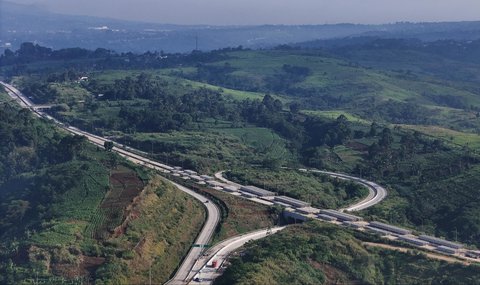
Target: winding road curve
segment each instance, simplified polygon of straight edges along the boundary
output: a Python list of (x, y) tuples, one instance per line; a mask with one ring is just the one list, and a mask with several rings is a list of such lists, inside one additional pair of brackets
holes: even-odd
[[(220, 211), (214, 202), (206, 197), (192, 190), (178, 184), (174, 182), (170, 181), (176, 188), (195, 198), (203, 203), (207, 211), (207, 218), (195, 242), (195, 247), (193, 245), (177, 271), (175, 275), (167, 284), (177, 285), (178, 284), (187, 284), (185, 280), (194, 265), (203, 252), (203, 246), (209, 243), (213, 235), (220, 220)], [(37, 117), (44, 117), (55, 122), (59, 127), (72, 134), (85, 136), (93, 144), (103, 147), (104, 143), (109, 140), (105, 138), (85, 132), (73, 127), (67, 127), (57, 120), (40, 111), (35, 109), (35, 106), (29, 99), (13, 86), (0, 81), (0, 84), (4, 86), (9, 96), (16, 100), (24, 108), (29, 108)], [(168, 166), (139, 155), (140, 151), (134, 152), (114, 146), (113, 151), (136, 164), (142, 165), (155, 170), (160, 170), (164, 169)], [(135, 150), (130, 148), (128, 149)]]
[(386, 189), (374, 182), (369, 181), (364, 179), (353, 176), (333, 172), (317, 170), (306, 170), (312, 172), (326, 174), (332, 177), (348, 180), (358, 183), (368, 188), (369, 192), (368, 196), (362, 200), (346, 208), (340, 209), (341, 210), (350, 212), (363, 210), (373, 206), (379, 203), (387, 197), (387, 193)]
[[(222, 272), (218, 270), (226, 260), (227, 261), (231, 254), (239, 248), (243, 246), (248, 242), (261, 239), (282, 230), (287, 227), (283, 226), (281, 227), (275, 227), (268, 229), (264, 229), (255, 231), (230, 238), (219, 243), (207, 251), (205, 255), (203, 256), (192, 270), (187, 280), (198, 280), (198, 284), (206, 285), (211, 284), (213, 280), (222, 274)], [(213, 264), (214, 260), (217, 264), (214, 268)]]
[[(214, 279), (222, 273), (212, 267), (212, 261), (216, 260), (219, 265), (223, 263), (228, 257), (233, 252), (249, 241), (263, 238), (269, 234), (282, 230), (285, 227), (261, 230), (231, 238), (222, 242), (205, 252), (202, 246), (209, 243), (216, 228), (219, 222), (220, 212), (217, 206), (206, 197), (178, 184), (171, 182), (180, 190), (200, 201), (204, 204), (207, 211), (207, 218), (199, 235), (175, 275), (167, 284), (175, 285), (186, 284), (193, 279), (199, 277), (201, 284), (211, 284)], [(345, 208), (338, 210), (343, 211), (351, 212), (363, 210), (373, 206), (379, 203), (386, 198), (387, 192), (385, 188), (373, 182), (360, 178), (344, 174), (319, 170), (313, 170), (299, 169), (299, 171), (320, 173), (341, 179), (349, 180), (361, 184), (369, 189), (369, 194), (365, 198), (358, 202)], [(22, 107), (30, 109), (36, 116), (45, 118), (55, 123), (61, 128), (72, 134), (83, 135), (91, 142), (102, 147), (105, 141), (110, 141), (105, 138), (85, 132), (73, 127), (68, 127), (54, 118), (36, 108), (32, 102), (13, 86), (0, 81), (0, 84), (6, 88), (8, 94), (19, 103)], [(115, 144), (113, 151), (135, 163), (159, 171), (167, 172), (171, 167), (145, 157), (141, 151), (127, 147), (122, 147), (118, 144)], [(221, 171), (214, 176), (222, 182), (239, 187), (240, 185), (224, 178)]]
[[(360, 178), (344, 174), (326, 171), (316, 170), (312, 170), (300, 169), (301, 171), (306, 172), (312, 172), (324, 174), (341, 179), (353, 181), (360, 184), (364, 186), (369, 190), (369, 194), (365, 198), (358, 202), (345, 208), (340, 209), (340, 211), (346, 211), (350, 212), (363, 210), (373, 206), (379, 203), (386, 198), (387, 194), (386, 189), (379, 185), (373, 182)], [(215, 173), (215, 177), (225, 183), (239, 187), (241, 185), (237, 183), (231, 181), (227, 179), (223, 176), (223, 171)]]
[[(220, 264), (224, 262), (231, 253), (244, 245), (247, 241), (263, 238), (269, 234), (282, 230), (284, 227), (262, 230), (234, 237), (224, 241), (218, 244), (204, 255), (204, 245), (208, 244), (219, 222), (220, 212), (217, 206), (206, 197), (199, 194), (185, 187), (170, 181), (180, 190), (200, 201), (205, 205), (207, 212), (207, 219), (201, 231), (192, 247), (177, 271), (174, 277), (165, 284), (174, 285), (186, 284), (193, 278), (199, 277), (197, 273), (201, 272), (204, 284), (211, 284), (212, 280), (220, 274), (211, 266), (214, 259)], [(44, 117), (54, 122), (60, 127), (68, 132), (73, 134), (86, 136), (90, 142), (102, 147), (105, 141), (110, 141), (105, 138), (80, 130), (74, 127), (67, 127), (59, 121), (35, 108), (35, 106), (29, 99), (13, 86), (0, 81), (0, 84), (4, 86), (10, 96), (17, 101), (24, 108), (29, 108), (37, 117)], [(383, 200), (387, 194), (386, 190), (378, 184), (356, 177), (348, 175), (325, 171), (315, 170), (305, 170), (307, 171), (321, 173), (334, 177), (354, 181), (363, 185), (369, 189), (369, 195), (361, 201), (341, 210), (348, 211), (359, 211), (377, 204)], [(143, 152), (131, 148), (121, 147), (117, 144), (114, 145), (113, 151), (137, 164), (145, 166), (155, 170), (165, 170), (168, 166), (152, 160), (139, 154)], [(239, 187), (240, 185), (224, 178), (221, 171), (214, 176), (221, 181)]]
[(207, 220), (204, 225), (201, 232), (197, 238), (195, 242), (196, 246), (192, 247), (180, 267), (177, 271), (174, 277), (169, 281), (165, 284), (177, 285), (186, 284), (185, 280), (187, 280), (189, 274), (199, 258), (202, 256), (204, 248), (203, 246), (209, 243), (216, 228), (219, 222), (220, 212), (216, 204), (211, 201), (203, 196), (195, 192), (176, 183), (173, 183), (177, 188), (199, 200), (204, 202), (207, 201), (209, 202), (205, 204), (208, 214)]

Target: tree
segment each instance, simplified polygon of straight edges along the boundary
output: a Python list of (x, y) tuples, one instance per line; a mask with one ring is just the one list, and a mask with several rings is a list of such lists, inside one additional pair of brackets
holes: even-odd
[(104, 143), (104, 147), (106, 151), (110, 151), (112, 150), (114, 145), (112, 141), (105, 141)]
[(58, 154), (60, 157), (61, 161), (68, 161), (76, 158), (78, 154), (80, 154), (85, 145), (87, 141), (86, 136), (75, 135), (73, 136), (67, 136), (61, 139), (58, 148), (59, 153)]
[(390, 129), (388, 128), (384, 128), (382, 132), (382, 135), (379, 141), (379, 145), (386, 148), (390, 147), (393, 142), (394, 139)]
[(377, 135), (377, 130), (378, 124), (374, 122), (371, 125), (369, 133), (370, 138), (371, 137), (373, 137)]
[(109, 167), (113, 169), (116, 169), (120, 162), (118, 155), (117, 155), (114, 153), (109, 153), (109, 157), (108, 162)]

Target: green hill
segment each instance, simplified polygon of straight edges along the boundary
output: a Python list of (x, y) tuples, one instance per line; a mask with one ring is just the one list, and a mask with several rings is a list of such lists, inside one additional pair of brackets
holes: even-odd
[(223, 275), (216, 279), (214, 284), (323, 284), (480, 284), (480, 274), (477, 265), (466, 266), (460, 263), (439, 261), (413, 250), (409, 252), (400, 252), (392, 250), (367, 246), (364, 242), (376, 242), (373, 238), (341, 228), (316, 222), (311, 222), (301, 225), (292, 226), (267, 238), (247, 244), (241, 254), (234, 255), (232, 262)]
[[(323, 50), (280, 49), (259, 51), (231, 49), (221, 51), (180, 56), (171, 55), (160, 63), (147, 54), (134, 56), (142, 68), (131, 62), (129, 69), (119, 68), (104, 70), (106, 65), (115, 66), (126, 59), (121, 55), (109, 59), (108, 63), (101, 61), (102, 70), (92, 70), (88, 62), (82, 68), (77, 59), (71, 64), (89, 71), (66, 70), (53, 65), (49, 71), (32, 69), (32, 74), (23, 73), (13, 80), (37, 101), (61, 104), (52, 110), (52, 114), (73, 125), (114, 138), (127, 145), (142, 149), (161, 161), (207, 172), (232, 168), (239, 176), (246, 175), (251, 165), (261, 166), (269, 174), (254, 181), (257, 185), (270, 184), (268, 180), (279, 166), (305, 166), (343, 171), (370, 178), (388, 186), (390, 194), (385, 202), (367, 213), (371, 217), (418, 228), (427, 232), (476, 244), (480, 231), (475, 226), (476, 200), (469, 199), (480, 189), (474, 177), (479, 161), (476, 155), (479, 97), (468, 81), (443, 79), (439, 73), (395, 71), (395, 60), (385, 69), (366, 68), (338, 55), (333, 55)], [(298, 183), (294, 188), (271, 185), (272, 189), (324, 205), (334, 206), (343, 190), (337, 186), (329, 195), (319, 188), (313, 192), (307, 184)], [(88, 81), (78, 83), (75, 79), (78, 74), (89, 74)], [(398, 49), (390, 48), (391, 56), (406, 56)], [(379, 62), (386, 57), (377, 57), (370, 51), (369, 60)], [(466, 187), (453, 187), (461, 182)], [(418, 59), (431, 60), (426, 55)]]
[[(460, 42), (439, 42), (416, 50), (392, 46), (373, 47), (342, 53), (324, 49), (303, 50), (285, 47), (269, 50), (244, 50), (240, 48), (178, 55), (171, 54), (161, 59), (153, 53), (136, 54), (112, 54), (105, 58), (43, 61), (43, 68), (32, 58), (13, 57), (8, 60), (22, 63), (22, 69), (7, 64), (3, 70), (27, 94), (40, 102), (60, 103), (50, 113), (72, 125), (116, 139), (120, 143), (138, 148), (164, 162), (207, 173), (228, 169), (243, 180), (303, 199), (321, 206), (338, 206), (359, 195), (351, 195), (340, 185), (324, 187), (307, 178), (286, 186), (273, 183), (281, 165), (291, 168), (311, 167), (340, 171), (371, 179), (383, 185), (390, 191), (387, 199), (377, 206), (364, 212), (366, 216), (479, 246), (480, 229), (478, 225), (480, 184), (477, 178), (480, 165), (477, 136), (480, 129), (480, 93), (472, 77), (460, 74), (478, 74), (477, 61), (465, 62), (476, 53)], [(456, 76), (444, 77), (448, 73), (445, 69), (455, 66)], [(89, 80), (78, 82), (78, 77), (86, 75)], [(261, 169), (254, 178), (251, 169)], [(299, 175), (287, 173), (283, 177), (295, 177)]]
[[(96, 279), (96, 284), (130, 284), (134, 282), (146, 282), (150, 265), (155, 273), (155, 282), (164, 282), (169, 278), (188, 250), (204, 219), (202, 205), (174, 188), (156, 176), (145, 172), (111, 153), (90, 145), (84, 137), (71, 136), (36, 118), (28, 110), (20, 110), (13, 102), (0, 106), (0, 189), (0, 284), (30, 284), (36, 280), (50, 284), (63, 284), (67, 282), (85, 282)], [(192, 224), (186, 227), (176, 227), (177, 223)]]

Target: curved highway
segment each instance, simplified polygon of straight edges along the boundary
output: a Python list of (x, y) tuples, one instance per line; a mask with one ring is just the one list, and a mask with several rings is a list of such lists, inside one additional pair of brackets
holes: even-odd
[[(367, 197), (351, 206), (340, 210), (352, 212), (366, 209), (379, 203), (388, 196), (386, 189), (379, 185), (373, 182), (360, 178), (344, 174), (326, 171), (316, 170), (305, 170), (307, 171), (325, 174), (330, 176), (353, 181), (365, 186), (369, 189), (369, 193)], [(72, 127), (64, 127), (62, 123), (47, 115), (35, 109), (34, 105), (31, 101), (12, 85), (1, 82), (0, 83), (4, 86), (11, 97), (19, 100), (21, 106), (31, 109), (37, 116), (42, 117), (44, 116), (62, 126), (62, 128), (72, 133), (85, 136), (94, 143), (102, 146), (106, 139)], [(138, 154), (143, 152), (129, 148), (123, 148), (115, 147), (114, 151), (128, 157), (140, 160), (143, 164), (164, 169), (169, 169), (169, 166), (151, 160), (143, 156)], [(224, 182), (238, 187), (242, 185), (230, 181), (223, 177), (223, 171), (214, 174), (216, 178)]]
[[(204, 246), (210, 242), (212, 236), (215, 231), (220, 219), (220, 211), (216, 204), (206, 197), (196, 192), (178, 184), (170, 181), (175, 187), (202, 202), (207, 210), (207, 218), (195, 242), (176, 273), (173, 279), (171, 279), (167, 284), (186, 284), (185, 279), (193, 266), (202, 254)], [(63, 129), (72, 134), (85, 136), (93, 144), (103, 147), (104, 143), (109, 140), (105, 138), (80, 130), (74, 127), (67, 127), (57, 120), (40, 111), (35, 109), (35, 106), (29, 99), (13, 86), (0, 81), (0, 84), (4, 86), (9, 96), (19, 102), (22, 107), (30, 109), (37, 117), (44, 117), (54, 122)], [(158, 171), (168, 171), (171, 167), (168, 166), (139, 155), (140, 151), (137, 151), (131, 148), (125, 149), (115, 146), (112, 150), (122, 156), (134, 163), (145, 166)]]
[[(203, 202), (207, 210), (207, 219), (193, 246), (177, 271), (175, 277), (166, 284), (187, 284), (191, 279), (199, 278), (203, 284), (211, 284), (214, 278), (220, 275), (212, 265), (214, 259), (218, 265), (223, 263), (230, 253), (242, 246), (250, 240), (264, 238), (267, 230), (259, 231), (235, 237), (218, 244), (204, 255), (204, 245), (208, 244), (219, 222), (220, 212), (216, 205), (205, 197), (189, 189), (175, 183), (176, 188)], [(412, 245), (441, 253), (475, 261), (480, 258), (480, 252), (465, 249), (463, 245), (453, 245), (459, 248), (445, 248), (445, 243), (451, 247), (453, 243), (441, 239), (435, 238), (426, 242), (419, 240), (417, 236), (411, 234), (411, 230), (407, 230), (386, 224), (361, 221), (361, 218), (351, 215), (337, 212), (332, 214), (332, 210), (323, 210), (329, 211), (328, 215), (341, 216), (344, 225), (371, 231), (385, 235), (394, 236), (408, 242)], [(344, 174), (326, 171), (299, 169), (300, 171), (320, 173), (341, 179), (353, 181), (369, 188), (369, 195), (360, 201), (338, 211), (359, 211), (373, 206), (381, 202), (387, 195), (386, 189), (376, 183), (360, 178)], [(73, 134), (86, 136), (90, 142), (103, 147), (104, 143), (110, 140), (80, 130), (74, 127), (68, 127), (54, 118), (36, 109), (32, 102), (12, 86), (0, 81), (1, 85), (5, 86), (8, 94), (20, 103), (22, 107), (30, 109), (36, 116), (45, 118), (55, 123), (63, 129)], [(115, 144), (112, 150), (135, 163), (169, 174), (175, 168), (146, 158), (141, 151)], [(223, 177), (223, 172), (219, 172), (214, 175), (219, 181), (238, 187), (242, 185), (230, 181)], [(361, 222), (348, 222), (352, 217)], [(312, 207), (308, 210), (323, 211)], [(283, 228), (276, 228), (271, 232), (275, 232)], [(335, 218), (333, 223), (340, 224)], [(256, 202), (262, 202), (258, 198)], [(312, 214), (306, 216), (311, 218)], [(398, 234), (399, 231), (406, 232)], [(295, 212), (301, 209), (293, 210)]]
[[(248, 242), (254, 240), (259, 240), (286, 228), (285, 226), (281, 227), (277, 227), (259, 230), (252, 232), (236, 236), (223, 241), (211, 248), (206, 253), (197, 263), (191, 271), (187, 280), (194, 280), (199, 283), (194, 284), (211, 284), (216, 277), (220, 276), (222, 272), (218, 270), (233, 252), (237, 250)], [(214, 261), (217, 265), (213, 266)]]
[(363, 210), (373, 206), (379, 203), (387, 197), (387, 193), (386, 189), (376, 183), (360, 178), (344, 174), (326, 171), (316, 170), (307, 170), (307, 171), (329, 175), (329, 176), (342, 179), (353, 181), (362, 185), (368, 188), (369, 192), (368, 196), (362, 200), (346, 208), (340, 209), (341, 210), (350, 212)]
[(174, 183), (176, 187), (197, 199), (203, 202), (208, 201), (205, 205), (208, 211), (208, 215), (207, 220), (204, 225), (201, 232), (197, 238), (195, 242), (195, 246), (191, 248), (186, 258), (177, 271), (173, 279), (172, 279), (165, 284), (179, 285), (185, 284), (189, 274), (194, 265), (196, 264), (198, 259), (202, 256), (205, 247), (210, 241), (218, 223), (219, 223), (220, 212), (216, 204), (211, 201), (207, 199), (203, 196), (193, 191), (178, 184)]
[[(386, 198), (387, 194), (386, 189), (379, 185), (373, 182), (360, 178), (344, 174), (326, 171), (316, 170), (309, 170), (303, 169), (300, 171), (307, 172), (312, 172), (324, 174), (341, 179), (353, 181), (360, 184), (364, 186), (369, 190), (369, 194), (363, 199), (355, 204), (351, 205), (346, 208), (340, 209), (340, 211), (348, 211), (350, 212), (363, 210), (367, 208), (371, 207), (379, 203)], [(224, 171), (219, 172), (215, 173), (215, 177), (225, 183), (239, 187), (241, 185), (237, 183), (231, 181), (222, 176)]]
[(237, 187), (241, 187), (242, 185), (229, 180), (224, 177), (223, 178), (223, 173), (226, 171), (222, 171), (218, 172), (214, 174), (215, 178), (216, 178), (221, 181), (227, 184), (229, 184)]
[[(176, 272), (175, 276), (165, 284), (179, 285), (184, 284), (191, 269), (202, 254), (205, 247), (210, 241), (220, 220), (220, 210), (213, 201), (202, 195), (177, 183), (170, 181), (174, 186), (203, 203), (207, 210), (207, 219), (201, 231), (192, 247), (179, 268)], [(164, 171), (169, 167), (165, 165), (118, 147), (114, 147), (113, 151), (117, 152), (118, 154), (135, 163), (155, 170)], [(108, 140), (95, 135), (89, 134), (72, 127), (68, 127), (67, 130), (71, 133), (85, 136), (93, 143), (103, 147), (103, 143)]]

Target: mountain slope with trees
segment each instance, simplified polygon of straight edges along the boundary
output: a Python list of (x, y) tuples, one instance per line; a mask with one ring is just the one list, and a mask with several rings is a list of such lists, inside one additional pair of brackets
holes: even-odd
[[(188, 250), (204, 219), (202, 205), (184, 194), (178, 193), (171, 184), (128, 163), (113, 153), (89, 144), (85, 137), (68, 135), (41, 119), (36, 118), (27, 110), (18, 108), (4, 93), (0, 93), (3, 102), (0, 106), (0, 201), (0, 284), (25, 284), (39, 280), (51, 284), (60, 284), (66, 282), (89, 282), (93, 280), (98, 284), (130, 284), (134, 282), (146, 282), (150, 268), (156, 273), (155, 282), (164, 282), (169, 278)], [(174, 227), (178, 221), (192, 226), (186, 227)]]

